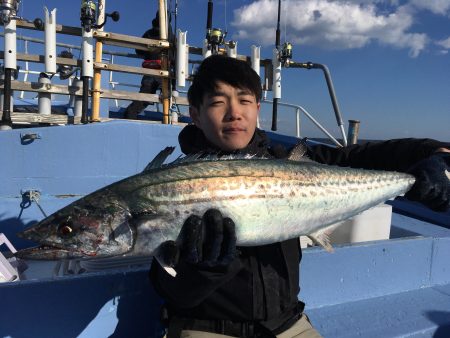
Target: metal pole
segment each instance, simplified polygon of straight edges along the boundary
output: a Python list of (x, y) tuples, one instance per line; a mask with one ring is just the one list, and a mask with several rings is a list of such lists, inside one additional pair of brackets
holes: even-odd
[(300, 132), (300, 109), (298, 108), (296, 108), (296, 135), (299, 139), (301, 135)]
[(0, 125), (0, 130), (7, 130), (12, 129), (11, 109), (10, 109), (12, 101), (11, 100), (11, 75), (12, 73), (10, 68), (5, 68), (4, 71), (4, 77), (3, 102), (3, 112), (2, 119)]
[[(93, 84), (92, 103), (92, 107), (91, 122), (97, 122), (101, 120), (99, 118), (100, 114), (100, 100), (101, 78), (101, 69), (95, 69), (94, 71)], [(101, 40), (96, 39), (95, 50), (95, 62), (102, 62), (103, 45)], [(97, 20), (97, 22), (103, 23), (105, 20), (105, 5), (106, 0), (98, 0), (98, 8), (99, 14)], [(103, 26), (97, 29), (100, 31), (103, 31)]]
[[(2, 119), (0, 123), (0, 130), (7, 130), (12, 128), (11, 110), (12, 100), (11, 96), (12, 94), (11, 85), (12, 75), (12, 71), (17, 68), (17, 61), (16, 54), (17, 56), (16, 43), (16, 22), (15, 18), (10, 18), (10, 22), (4, 23), (5, 32), (4, 47), (4, 71), (3, 108), (3, 112)], [(13, 14), (15, 15), (15, 11)]]
[(305, 63), (296, 63), (294, 62), (290, 64), (290, 67), (294, 67), (310, 69), (320, 69), (323, 71), (326, 81), (329, 93), (332, 103), (337, 123), (340, 129), (343, 140), (344, 146), (348, 144), (341, 113), (339, 107), (336, 96), (334, 88), (329, 70), (327, 66), (322, 64), (309, 62)]
[(92, 29), (95, 21), (95, 17), (96, 7), (94, 2), (89, 0), (81, 0), (81, 13), (80, 17), (82, 29), (82, 68), (81, 77), (83, 84), (82, 96), (83, 98), (81, 122), (85, 124), (89, 122), (88, 114), (89, 106), (89, 83), (93, 76), (94, 71), (93, 66), (93, 33)]
[[(162, 80), (162, 85), (163, 107), (163, 124), (169, 124), (170, 92), (170, 83), (169, 79), (164, 77)], [(166, 18), (167, 11), (164, 0), (159, 0), (160, 37), (161, 40), (167, 40), (167, 16)], [(168, 55), (166, 50), (161, 53), (161, 70), (169, 70), (169, 60)]]
[[(50, 115), (51, 113), (51, 93), (41, 92), (38, 95), (38, 110), (39, 114), (46, 115)], [(39, 77), (38, 82), (44, 87), (47, 85), (51, 85), (51, 81), (49, 77), (46, 73), (42, 72)]]
[(356, 144), (358, 140), (360, 124), (360, 121), (358, 120), (350, 120), (348, 121), (349, 123), (348, 136), (349, 144)]

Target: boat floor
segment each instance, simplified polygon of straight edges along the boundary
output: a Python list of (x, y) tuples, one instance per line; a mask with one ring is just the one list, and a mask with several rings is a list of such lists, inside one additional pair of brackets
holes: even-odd
[(363, 337), (367, 338), (392, 337), (426, 337), (443, 338), (450, 337), (450, 284), (446, 284), (418, 289), (359, 301), (349, 302), (332, 306), (310, 309), (307, 313), (317, 330), (325, 337), (341, 338), (348, 337)]

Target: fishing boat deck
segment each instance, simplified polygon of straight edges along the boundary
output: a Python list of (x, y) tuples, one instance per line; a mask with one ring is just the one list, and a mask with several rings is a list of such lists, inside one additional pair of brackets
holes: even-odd
[(450, 252), (450, 231), (444, 228), (397, 214), (393, 214), (393, 235), (402, 233), (413, 236), (395, 239), (341, 246), (331, 255), (319, 249), (313, 248), (305, 251), (301, 269), (302, 283), (300, 298), (305, 300), (307, 304), (306, 312), (323, 337), (450, 337), (450, 268), (447, 263)]
[[(306, 312), (320, 333), (325, 337), (445, 337), (450, 336), (450, 269), (447, 262), (450, 251), (450, 230), (423, 222), (412, 221), (403, 215), (393, 215), (397, 234), (416, 232), (416, 236), (388, 240), (336, 246), (335, 252), (331, 254), (319, 248), (305, 248), (301, 269), (302, 290), (299, 297), (306, 302)], [(18, 282), (0, 284), (0, 295), (2, 302), (0, 336), (25, 337), (32, 330), (43, 336), (112, 337), (160, 337), (159, 308), (161, 300), (155, 293), (148, 280), (148, 264), (132, 268), (110, 269), (73, 275), (56, 276), (51, 273), (56, 262), (29, 262), (34, 273), (28, 275), (30, 279)], [(47, 274), (45, 278), (37, 276), (39, 271)], [(45, 312), (38, 311), (45, 304)], [(426, 233), (419, 234), (424, 228)], [(44, 268), (37, 265), (49, 265)]]
[[(326, 337), (450, 337), (450, 269), (447, 262), (450, 252), (450, 230), (441, 226), (393, 213), (391, 239), (361, 243), (337, 245), (333, 255), (318, 248), (305, 248), (301, 268), (301, 288), (300, 298), (306, 302), (306, 311), (319, 331)], [(30, 128), (0, 133), (0, 152), (6, 157), (16, 160), (3, 162), (0, 178), (0, 232), (5, 233), (18, 249), (31, 244), (15, 237), (15, 233), (44, 217), (40, 208), (49, 214), (90, 192), (100, 187), (141, 171), (160, 149), (169, 145), (177, 145), (177, 138), (180, 127), (157, 124), (131, 122), (122, 120), (78, 126)], [(26, 280), (0, 284), (0, 337), (29, 337), (31, 332), (43, 337), (158, 337), (162, 333), (158, 319), (161, 301), (152, 288), (147, 276), (150, 263), (132, 267), (110, 268), (82, 273), (54, 274), (56, 262), (41, 263), (29, 262), (29, 269), (25, 271)], [(39, 191), (38, 200), (30, 200), (27, 191)], [(25, 136), (35, 134), (35, 138)]]

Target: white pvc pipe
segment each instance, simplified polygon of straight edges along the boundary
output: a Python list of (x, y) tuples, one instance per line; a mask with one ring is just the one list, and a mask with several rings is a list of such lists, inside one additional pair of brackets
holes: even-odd
[(273, 57), (272, 61), (273, 65), (273, 82), (272, 84), (273, 96), (274, 100), (275, 98), (280, 99), (281, 97), (281, 63), (278, 56), (278, 50), (274, 48), (273, 53)]
[(82, 76), (89, 77), (93, 78), (93, 72), (94, 74), (93, 67), (93, 33), (92, 29), (88, 32), (86, 32), (84, 28), (82, 31), (82, 49), (83, 53), (82, 68)]
[(4, 68), (15, 69), (17, 68), (17, 64), (16, 29), (16, 20), (12, 19), (9, 23), (5, 24), (5, 28), (4, 29), (5, 33), (4, 42)]
[(260, 47), (258, 46), (252, 45), (251, 48), (251, 65), (254, 71), (259, 75), (260, 75)]
[(183, 87), (186, 85), (186, 76), (187, 72), (186, 57), (186, 53), (187, 49), (186, 48), (187, 32), (183, 32), (180, 30), (178, 30), (177, 35), (177, 48), (176, 63), (177, 75), (176, 73), (177, 79), (177, 85)]
[(209, 48), (208, 50), (208, 41), (209, 40), (205, 39), (204, 40), (202, 51), (203, 57), (205, 59), (210, 56), (211, 56), (212, 52)]
[(45, 18), (45, 69), (46, 73), (52, 74), (56, 73), (56, 14), (56, 8), (49, 12), (47, 8), (44, 6)]
[[(105, 14), (106, 0), (99, 0), (98, 3), (98, 12), (97, 23), (100, 24), (104, 23), (105, 19)], [(104, 26), (101, 27), (96, 30), (102, 31), (104, 30)]]
[(159, 14), (160, 34), (160, 39), (167, 40), (168, 35), (167, 30), (167, 23), (166, 12), (167, 14), (166, 7), (167, 9), (166, 4), (164, 0), (160, 0), (159, 3)]
[[(76, 95), (75, 97), (74, 104), (73, 113), (75, 117), (81, 117), (82, 113), (82, 96)], [(77, 89), (81, 89), (83, 86), (83, 81), (80, 79), (76, 78), (75, 80), (74, 78), (73, 85), (75, 87), (77, 87)]]
[[(38, 95), (38, 110), (39, 114), (46, 115), (50, 115), (51, 113), (51, 93), (45, 92), (40, 92)], [(38, 81), (41, 85), (45, 86), (47, 84), (51, 84), (51, 80), (45, 76), (44, 77), (40, 77)]]

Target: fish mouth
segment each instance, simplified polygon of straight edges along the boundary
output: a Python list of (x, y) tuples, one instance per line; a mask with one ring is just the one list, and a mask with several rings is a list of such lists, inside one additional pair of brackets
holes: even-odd
[(95, 257), (97, 254), (94, 252), (88, 252), (80, 250), (70, 250), (59, 246), (46, 244), (41, 244), (41, 245), (20, 250), (15, 253), (15, 256), (22, 259), (48, 260), (66, 259), (81, 258), (86, 258)]

